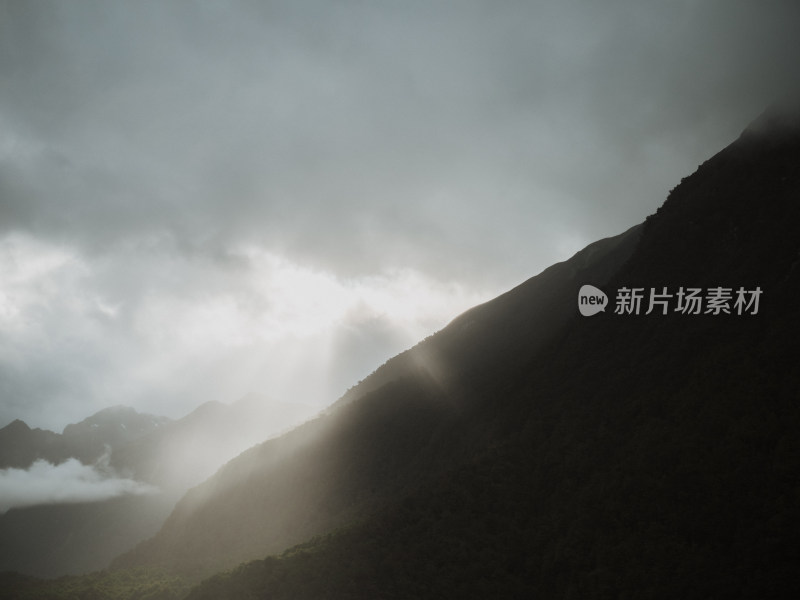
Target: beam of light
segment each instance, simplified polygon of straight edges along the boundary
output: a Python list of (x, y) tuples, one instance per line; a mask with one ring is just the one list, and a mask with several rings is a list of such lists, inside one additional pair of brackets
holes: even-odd
[(29, 419), (33, 410), (53, 422), (33, 421), (33, 425), (57, 429), (111, 404), (128, 404), (142, 411), (179, 418), (205, 400), (229, 402), (252, 392), (272, 399), (322, 407), (336, 400), (346, 390), (389, 358), (437, 330), (462, 311), (488, 298), (491, 293), (480, 293), (453, 282), (444, 282), (407, 267), (347, 278), (306, 265), (254, 244), (230, 250), (231, 261), (184, 255), (161, 241), (153, 246), (121, 245), (102, 257), (16, 233), (0, 239), (0, 369), (11, 405), (4, 407), (3, 420)]

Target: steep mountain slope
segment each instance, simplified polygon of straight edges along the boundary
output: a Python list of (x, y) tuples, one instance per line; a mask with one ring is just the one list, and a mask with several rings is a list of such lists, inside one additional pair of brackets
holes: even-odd
[[(427, 481), (366, 518), (278, 557), (257, 561), (204, 582), (190, 598), (432, 598), (436, 597), (731, 598), (798, 597), (800, 522), (796, 510), (800, 461), (798, 390), (800, 383), (797, 300), (800, 289), (800, 135), (796, 119), (770, 112), (673, 190), (661, 210), (646, 221), (637, 250), (603, 287), (618, 302), (625, 288), (642, 288), (646, 295), (640, 314), (601, 313), (590, 318), (572, 315), (542, 352), (527, 348), (508, 319), (509, 346), (492, 345), (484, 371), (457, 371), (458, 385), (459, 424), (439, 447), (426, 435), (425, 457), (415, 464)], [(695, 287), (707, 298), (716, 287), (731, 288), (730, 314), (677, 312), (678, 290)], [(473, 435), (465, 445), (472, 449), (444, 468), (431, 468), (464, 431)], [(762, 291), (759, 308), (739, 314), (733, 304), (737, 288)], [(646, 313), (650, 288), (660, 292), (671, 293), (669, 314)], [(400, 405), (430, 402), (420, 391), (408, 386)], [(577, 277), (569, 294), (573, 312), (580, 283), (597, 283)], [(353, 409), (367, 400), (352, 400)]]
[(484, 386), (493, 386), (543, 348), (574, 312), (574, 287), (587, 280), (601, 285), (627, 259), (638, 238), (638, 227), (623, 234), (591, 245), (569, 260), (552, 267), (495, 300), (468, 311), (437, 334), (385, 364), (352, 390), (323, 416), (275, 440), (262, 444), (232, 461), (214, 477), (191, 491), (178, 505), (157, 536), (115, 562), (116, 566), (164, 565), (184, 573), (203, 574), (285, 548), (374, 511), (434, 479), (443, 471), (467, 459), (495, 434), (480, 422), (471, 420), (476, 404), (486, 402)]

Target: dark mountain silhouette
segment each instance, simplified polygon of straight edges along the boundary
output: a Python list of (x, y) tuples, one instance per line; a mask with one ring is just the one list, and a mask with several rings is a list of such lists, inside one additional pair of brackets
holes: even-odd
[(301, 421), (312, 413), (310, 408), (248, 396), (230, 405), (214, 402), (205, 403), (184, 418), (175, 420), (140, 413), (129, 407), (118, 406), (105, 409), (78, 423), (68, 425), (62, 434), (30, 428), (20, 420), (0, 429), (0, 465), (26, 469), (38, 458), (57, 464), (73, 456), (85, 464), (92, 464), (103, 458), (117, 475), (153, 484), (160, 490), (157, 494), (118, 498), (100, 502), (15, 508), (0, 516), (0, 571), (13, 570), (40, 576), (55, 576), (71, 573), (82, 573), (106, 567), (111, 559), (156, 532), (181, 496), (190, 488), (214, 473), (222, 464), (248, 447)]
[(629, 255), (639, 234), (636, 227), (624, 234), (594, 243), (569, 260), (552, 267), (495, 300), (468, 311), (438, 333), (390, 361), (350, 391), (324, 415), (287, 434), (249, 450), (183, 498), (158, 535), (115, 562), (116, 566), (166, 566), (194, 576), (238, 564), (243, 560), (278, 551), (371, 512), (435, 478), (440, 470), (466, 459), (493, 434), (479, 422), (468, 423), (464, 416), (473, 412), (472, 403), (483, 402), (482, 390), (474, 385), (479, 378), (494, 382), (544, 347), (575, 311), (573, 287), (586, 279), (601, 285)]
[(32, 429), (21, 420), (16, 420), (0, 430), (0, 468), (27, 468), (37, 460), (42, 459), (51, 462), (59, 462), (69, 456), (65, 443), (60, 435), (48, 430)]
[[(639, 228), (595, 244), (499, 298), (465, 313), (437, 334), (384, 365), (318, 420), (248, 451), (186, 495), (157, 535), (117, 561), (117, 566), (160, 565), (192, 574), (230, 566), (248, 556), (274, 554), (295, 543), (310, 539), (279, 557), (256, 561), (202, 583), (191, 598), (500, 597), (793, 597), (800, 589), (795, 572), (798, 562), (797, 473), (800, 466), (797, 297), (800, 289), (800, 137), (791, 118), (769, 112), (673, 190), (661, 209)], [(758, 313), (685, 314), (675, 310), (679, 288), (762, 290)], [(612, 304), (626, 287), (648, 291), (640, 314), (616, 314), (612, 308), (587, 319), (576, 313), (578, 288), (588, 282), (608, 291)], [(645, 314), (650, 290), (672, 293), (670, 314)]]

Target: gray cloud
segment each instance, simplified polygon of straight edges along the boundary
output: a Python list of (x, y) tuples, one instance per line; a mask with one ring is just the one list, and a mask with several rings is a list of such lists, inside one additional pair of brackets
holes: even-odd
[[(362, 270), (401, 260), (440, 270), (456, 268), (465, 252), (484, 257), (483, 271), (508, 261), (508, 250), (487, 243), (479, 254), (471, 241), (482, 234), (492, 241), (509, 235), (535, 252), (547, 253), (546, 232), (580, 230), (587, 239), (619, 230), (620, 213), (637, 220), (657, 206), (671, 180), (736, 133), (736, 129), (774, 95), (796, 67), (788, 40), (790, 3), (609, 3), (566, 2), (493, 5), (470, 3), (405, 6), (310, 3), (261, 10), (238, 2), (213, 7), (93, 4), (13, 6), (3, 36), (7, 49), (3, 102), (7, 122), (24, 143), (38, 147), (23, 164), (31, 190), (18, 196), (17, 225), (71, 233), (84, 242), (105, 242), (155, 229), (169, 229), (190, 245), (227, 244), (244, 236), (287, 248), (329, 268)], [(384, 246), (364, 251), (378, 231)], [(443, 239), (434, 261), (427, 248)], [(531, 233), (546, 236), (541, 248), (532, 239)], [(505, 215), (486, 223), (486, 213)]]
[[(248, 373), (282, 371), (271, 347), (242, 343), (232, 352), (218, 346), (191, 354), (157, 333), (171, 331), (191, 307), (214, 302), (254, 328), (279, 301), (253, 283), (270, 275), (241, 250), (254, 247), (351, 288), (407, 268), (419, 274), (427, 292), (459, 288), (462, 299), (496, 294), (596, 239), (622, 231), (654, 211), (679, 179), (736, 137), (746, 123), (798, 82), (800, 7), (790, 1), (571, 2), (223, 2), (207, 4), (72, 2), (0, 3), (0, 238), (10, 244), (7, 257), (62, 254), (70, 259), (38, 277), (10, 283), (0, 275), (1, 386), (6, 417), (66, 412), (121, 401), (158, 403), (173, 395), (193, 396), (200, 388), (178, 382), (201, 364), (211, 380), (227, 380), (222, 364)], [(332, 336), (342, 353), (335, 360), (359, 372), (381, 362), (411, 335), (385, 317), (344, 320)], [(361, 348), (377, 346), (373, 365), (354, 344), (368, 334)], [(215, 394), (239, 393), (233, 383), (213, 386)], [(320, 365), (319, 379), (341, 380)], [(265, 377), (239, 377), (265, 386)], [(277, 386), (274, 393), (291, 394), (290, 387)]]

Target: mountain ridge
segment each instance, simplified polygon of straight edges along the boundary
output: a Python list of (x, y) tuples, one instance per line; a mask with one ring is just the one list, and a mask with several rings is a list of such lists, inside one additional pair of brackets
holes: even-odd
[[(487, 365), (485, 352), (508, 344), (511, 338), (527, 348), (511, 362), (503, 358), (490, 369), (514, 370), (517, 362), (543, 349), (562, 323), (575, 314), (573, 287), (585, 278), (600, 284), (624, 262), (638, 240), (637, 225), (618, 235), (594, 243), (568, 260), (551, 267), (490, 302), (471, 309), (429, 338), (384, 364), (318, 418), (276, 440), (259, 445), (226, 465), (218, 474), (190, 491), (178, 504), (159, 535), (113, 562), (115, 567), (161, 564), (195, 575), (281, 549), (341, 525), (358, 514), (383, 506), (394, 492), (419, 485), (414, 479), (413, 468), (442, 436), (450, 440), (450, 431), (472, 410), (469, 399), (476, 395), (456, 383), (467, 371), (473, 381)], [(364, 441), (362, 430), (392, 428), (391, 449), (381, 446), (381, 440)], [(390, 471), (387, 465), (397, 464), (391, 456), (410, 454), (416, 457)], [(208, 548), (213, 537), (213, 548), (196, 561), (190, 557), (196, 548)], [(359, 439), (371, 449), (362, 453), (351, 447), (350, 439)], [(457, 443), (445, 453), (467, 454), (471, 451)], [(235, 502), (225, 496), (225, 489), (243, 489)], [(271, 481), (268, 486), (247, 488), (247, 481)], [(405, 438), (418, 440), (416, 448), (411, 451)], [(518, 312), (532, 316), (521, 323), (516, 316)], [(259, 524), (243, 525), (243, 514)], [(217, 517), (196, 522), (215, 510)], [(546, 307), (538, 311), (525, 307), (529, 304)], [(368, 491), (360, 490), (358, 482), (365, 482)], [(283, 460), (288, 455), (293, 469)], [(293, 488), (297, 499), (289, 500)]]
[[(349, 462), (325, 466), (355, 476), (361, 485), (337, 490), (363, 510), (317, 529), (317, 537), (276, 558), (257, 561), (206, 581), (190, 598), (267, 597), (441, 597), (458, 590), (463, 598), (538, 592), (546, 596), (607, 597), (642, 594), (654, 597), (696, 597), (749, 595), (791, 590), (789, 544), (798, 538), (798, 524), (780, 498), (791, 493), (787, 476), (800, 453), (790, 433), (799, 413), (791, 401), (797, 390), (798, 370), (788, 357), (799, 356), (796, 309), (798, 239), (797, 198), (800, 141), (795, 133), (741, 136), (676, 186), (658, 212), (629, 233), (630, 253), (596, 279), (573, 262), (543, 273), (514, 293), (457, 317), (448, 327), (380, 369), (327, 415), (329, 419), (385, 410), (387, 414), (349, 428)], [(243, 501), (255, 502), (260, 520), (271, 518), (268, 505), (257, 501), (272, 485), (284, 491), (291, 480), (280, 469), (249, 467), (237, 478), (205, 482), (206, 493), (171, 516), (181, 531), (165, 529), (137, 552), (185, 573), (204, 561), (205, 569), (229, 566), (213, 552), (243, 545), (235, 518), (248, 522)], [(611, 309), (587, 319), (575, 311), (578, 288), (586, 282), (615, 291), (627, 285), (676, 292), (681, 287), (760, 286), (764, 293), (758, 315), (712, 314), (621, 315)], [(415, 440), (399, 423), (406, 407), (453, 407), (444, 418), (417, 416), (412, 420), (427, 431), (410, 448), (390, 437), (374, 441), (378, 431)], [(358, 504), (358, 494), (384, 480), (384, 501)], [(180, 547), (201, 549), (203, 560), (169, 561)], [(553, 335), (531, 340), (535, 323), (553, 324)], [(376, 455), (390, 465), (390, 475), (383, 474), (362, 455)], [(521, 292), (533, 288), (542, 295), (540, 309)], [(136, 565), (136, 552), (116, 562), (116, 566)], [(331, 442), (316, 451), (315, 460), (339, 446)], [(465, 343), (469, 331), (481, 344)], [(212, 532), (232, 531), (228, 540)], [(280, 551), (261, 547), (263, 555)]]
[(574, 311), (578, 288), (572, 289), (573, 314), (544, 349), (503, 372), (475, 417), (494, 432), (473, 441), (483, 450), (433, 483), (369, 518), (276, 556), (254, 561), (205, 581), (188, 596), (193, 600), (236, 598), (459, 597), (703, 598), (714, 597), (795, 597), (800, 591), (796, 570), (800, 523), (792, 506), (800, 460), (798, 392), (800, 383), (797, 299), (800, 288), (800, 217), (796, 200), (800, 195), (800, 134), (794, 129), (744, 135), (707, 161), (672, 191), (662, 207), (643, 224), (636, 250), (605, 284), (610, 297), (625, 286), (676, 293), (681, 287), (762, 289), (758, 314), (643, 314), (619, 314), (611, 309), (586, 319)]

